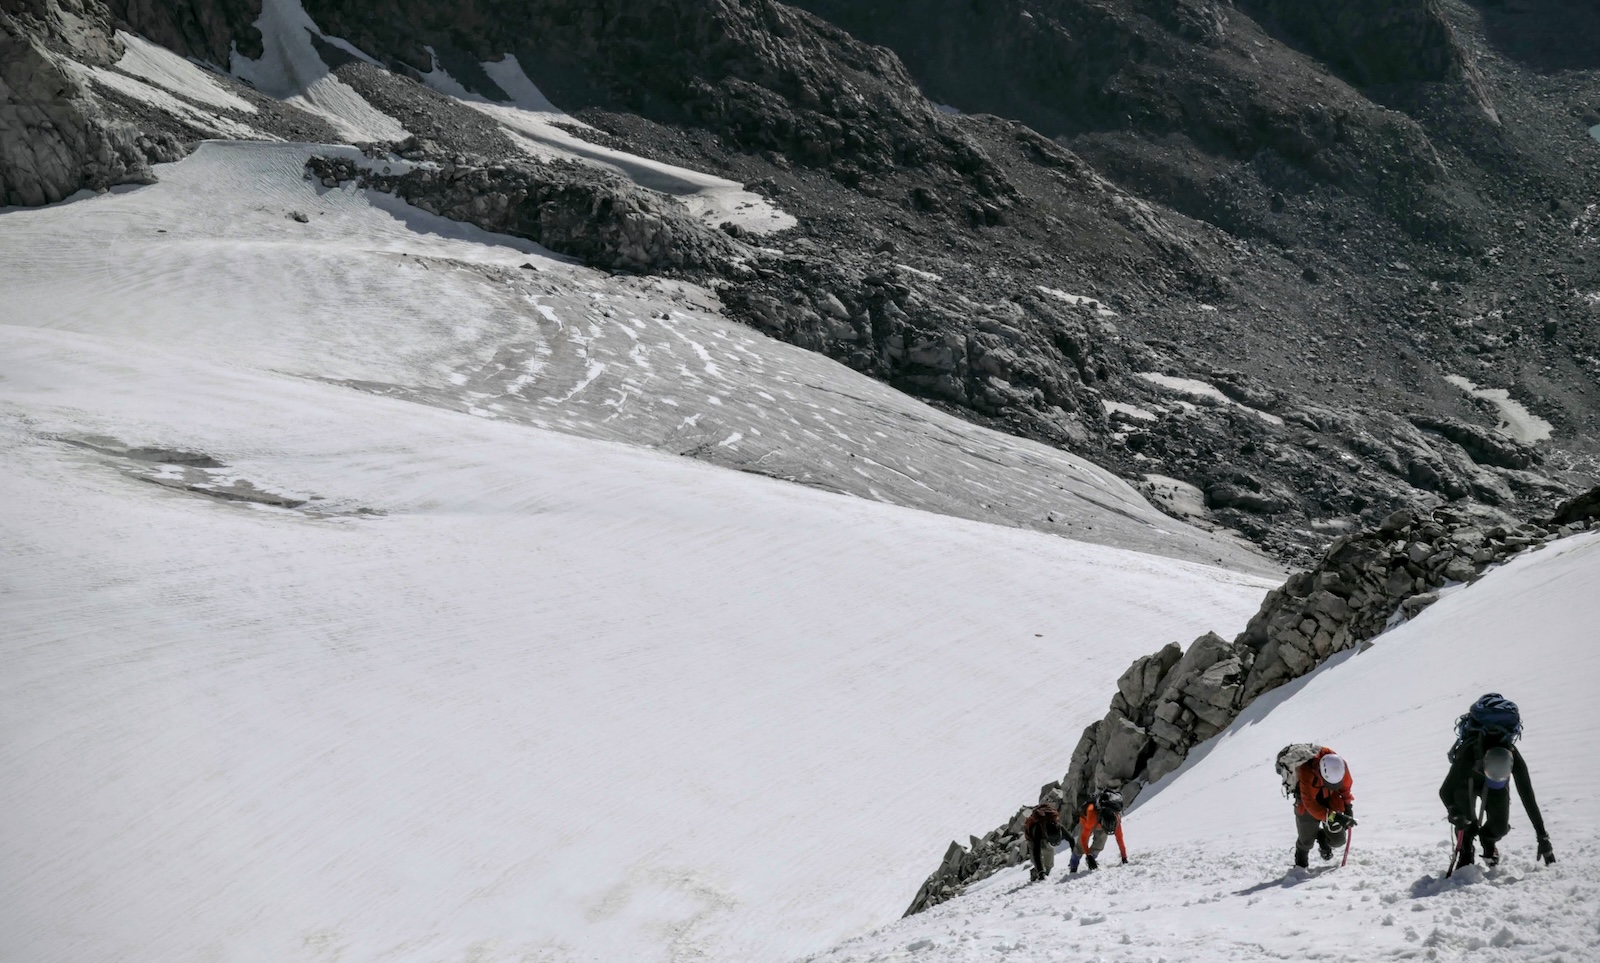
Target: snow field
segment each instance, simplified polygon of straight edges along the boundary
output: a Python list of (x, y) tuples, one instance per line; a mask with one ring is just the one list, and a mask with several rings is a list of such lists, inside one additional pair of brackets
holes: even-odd
[(683, 453), (723, 465), (883, 501), (1260, 572), (1277, 568), (1237, 540), (1184, 525), (1154, 510), (1131, 486), (1082, 458), (964, 423), (820, 356), (727, 321), (712, 294), (691, 285), (646, 278), (614, 278), (551, 256), (537, 245), (423, 213), (388, 195), (316, 186), (301, 176), (311, 146), (211, 142), (178, 164), (163, 166), (159, 185), (37, 211), (6, 213), (0, 248), (10, 321), (148, 343), (223, 364), (289, 373), (473, 414)]
[[(1243, 622), (1267, 583), (1214, 569), (835, 496), (646, 452), (73, 334), (0, 328), (0, 390), (5, 462), (3, 530), (5, 676), (0, 684), (0, 887), (0, 957), (10, 960), (375, 959), (776, 960), (815, 950), (898, 913), (945, 838), (1033, 796), (1129, 660), (1158, 640)], [(321, 520), (182, 494), (132, 480), (57, 439), (102, 438), (207, 451), (259, 485), (319, 494), (382, 514)]]
[[(1600, 959), (1600, 836), (1590, 819), (1600, 779), (1592, 758), (1597, 732), (1589, 691), (1600, 674), (1593, 627), (1600, 622), (1600, 537), (1578, 536), (1516, 559), (1474, 585), (1455, 589), (1415, 619), (1379, 637), (1371, 649), (1332, 661), (1311, 675), (1262, 698), (1239, 721), (1140, 801), (1125, 822), (1132, 863), (1118, 867), (1113, 854), (1100, 871), (1024, 887), (1025, 868), (1000, 873), (961, 898), (815, 957), (819, 961), (893, 960), (1132, 961), (1382, 960), (1585, 961)], [(1521, 706), (1526, 730), (1521, 745), (1559, 862), (1549, 867), (1534, 862), (1535, 842), (1519, 800), (1514, 800), (1500, 868), (1471, 867), (1444, 881), (1451, 850), (1438, 792), (1456, 717), (1484, 691), (1500, 691)], [(1272, 765), (1278, 748), (1295, 741), (1320, 741), (1345, 755), (1354, 777), (1356, 827), (1348, 867), (1291, 871), (1294, 820)]]

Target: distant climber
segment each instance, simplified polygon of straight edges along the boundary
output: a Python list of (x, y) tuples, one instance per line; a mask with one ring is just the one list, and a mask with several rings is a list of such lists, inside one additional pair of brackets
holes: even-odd
[(1119, 791), (1112, 789), (1101, 789), (1080, 810), (1073, 852), (1069, 862), (1069, 872), (1077, 873), (1081, 857), (1090, 871), (1098, 868), (1098, 856), (1105, 847), (1108, 832), (1114, 834), (1120, 852), (1121, 862), (1125, 864), (1128, 860), (1121, 819), (1124, 802)]
[(1063, 841), (1064, 833), (1058, 810), (1047, 804), (1042, 803), (1034, 807), (1024, 825), (1024, 836), (1028, 843), (1032, 862), (1030, 881), (1037, 881), (1046, 878), (1053, 869), (1055, 847)]
[(1344, 759), (1329, 748), (1312, 744), (1293, 744), (1280, 751), (1277, 758), (1277, 769), (1284, 782), (1285, 791), (1294, 801), (1297, 835), (1294, 851), (1294, 865), (1301, 868), (1308, 867), (1310, 848), (1316, 844), (1321, 860), (1332, 860), (1334, 848), (1347, 844), (1349, 830), (1356, 824), (1353, 814), (1352, 778)]
[(1553, 849), (1535, 799), (1527, 764), (1514, 744), (1522, 730), (1519, 707), (1496, 692), (1483, 695), (1457, 722), (1457, 739), (1447, 756), (1452, 765), (1439, 791), (1450, 821), (1456, 830), (1457, 855), (1451, 869), (1474, 863), (1474, 838), (1480, 843), (1484, 863), (1493, 868), (1500, 859), (1498, 843), (1509, 831), (1510, 798), (1509, 783), (1513, 779), (1537, 839), (1537, 855), (1548, 864), (1555, 863)]

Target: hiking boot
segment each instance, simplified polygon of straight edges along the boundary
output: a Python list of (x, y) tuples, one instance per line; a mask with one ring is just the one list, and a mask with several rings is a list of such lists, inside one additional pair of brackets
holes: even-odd
[(1485, 839), (1480, 841), (1482, 853), (1482, 858), (1486, 867), (1492, 868), (1498, 865), (1499, 859), (1497, 847), (1494, 841)]
[(1087, 864), (1087, 868), (1092, 871), (1097, 869), (1098, 865), (1096, 857), (1091, 854), (1085, 855), (1085, 860)]
[(1294, 855), (1294, 863), (1297, 868), (1308, 868), (1309, 864), (1308, 859), (1309, 852), (1296, 848)]
[(1474, 854), (1473, 843), (1470, 841), (1465, 841), (1461, 845), (1456, 865), (1459, 867), (1470, 865), (1474, 863)]
[(1334, 855), (1333, 849), (1329, 840), (1325, 837), (1319, 837), (1317, 841), (1318, 851), (1320, 859), (1324, 861), (1328, 861), (1332, 859)]

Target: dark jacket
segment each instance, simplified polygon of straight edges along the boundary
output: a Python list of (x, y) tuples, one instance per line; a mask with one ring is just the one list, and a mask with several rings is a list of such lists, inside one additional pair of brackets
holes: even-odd
[(1513, 757), (1512, 777), (1530, 822), (1537, 836), (1544, 837), (1546, 832), (1532, 786), (1528, 767), (1518, 749), (1514, 745), (1495, 738), (1478, 736), (1463, 742), (1440, 789), (1440, 796), (1452, 821), (1459, 824), (1475, 821), (1475, 800), (1486, 791), (1486, 779), (1483, 769), (1484, 756), (1489, 749), (1500, 747), (1509, 749)]

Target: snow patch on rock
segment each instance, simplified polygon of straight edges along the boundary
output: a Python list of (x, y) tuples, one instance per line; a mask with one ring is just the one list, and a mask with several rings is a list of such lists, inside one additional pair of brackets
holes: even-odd
[(1550, 439), (1553, 431), (1551, 423), (1529, 411), (1525, 406), (1511, 398), (1509, 390), (1482, 388), (1463, 376), (1447, 375), (1445, 380), (1470, 395), (1491, 402), (1500, 410), (1501, 419), (1495, 430), (1505, 436), (1526, 444), (1532, 444)]
[(1140, 372), (1136, 375), (1147, 382), (1165, 390), (1207, 400), (1216, 404), (1236, 407), (1256, 415), (1265, 421), (1276, 426), (1281, 426), (1285, 423), (1282, 418), (1238, 402), (1229, 397), (1210, 383), (1201, 380), (1170, 376), (1155, 372)]
[(1057, 289), (1038, 285), (1037, 290), (1044, 294), (1071, 305), (1088, 307), (1102, 317), (1116, 317), (1116, 312), (1108, 308), (1100, 301), (1091, 297), (1073, 294)]

